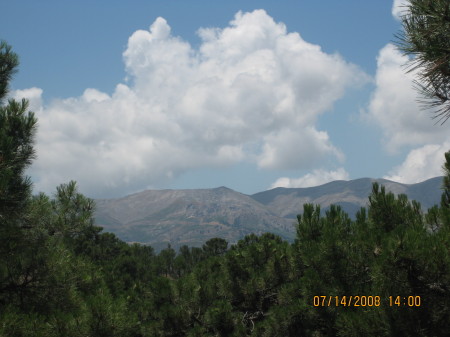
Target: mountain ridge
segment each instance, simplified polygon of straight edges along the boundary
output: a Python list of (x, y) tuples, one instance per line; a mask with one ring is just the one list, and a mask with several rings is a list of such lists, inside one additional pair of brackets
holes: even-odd
[(174, 248), (185, 244), (189, 246), (200, 246), (211, 237), (221, 237), (232, 243), (251, 233), (260, 234), (267, 232), (272, 232), (288, 240), (292, 240), (295, 236), (296, 215), (302, 213), (304, 203), (320, 204), (323, 213), (333, 204), (340, 205), (352, 218), (360, 208), (367, 205), (373, 182), (384, 185), (388, 191), (398, 194), (404, 193), (411, 199), (419, 201), (424, 211), (440, 201), (442, 177), (437, 177), (415, 184), (403, 184), (383, 179), (362, 178), (346, 181), (340, 180), (313, 187), (299, 188), (286, 188), (280, 187), (249, 195), (238, 192), (224, 186), (207, 189), (180, 189), (146, 190), (120, 198), (96, 200), (95, 224), (101, 226), (106, 230), (114, 233), (127, 242), (138, 242), (152, 245), (156, 249), (163, 249), (169, 242)]

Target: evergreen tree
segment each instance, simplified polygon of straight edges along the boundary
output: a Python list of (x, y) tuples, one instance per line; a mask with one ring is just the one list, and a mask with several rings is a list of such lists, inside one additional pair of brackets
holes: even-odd
[[(25, 169), (29, 166), (34, 156), (33, 144), (37, 121), (33, 113), (28, 111), (28, 103), (25, 99), (20, 102), (10, 99), (6, 105), (0, 104), (0, 303), (11, 300), (11, 296), (23, 297), (24, 290), (31, 281), (29, 278), (24, 280), (24, 272), (32, 273), (28, 268), (24, 253), (30, 250), (29, 242), (25, 240), (26, 230), (30, 229), (31, 224), (26, 214), (27, 209), (29, 205), (31, 193), (31, 183), (29, 178), (24, 176)], [(3, 102), (8, 90), (9, 81), (16, 70), (18, 59), (5, 42), (0, 42), (0, 102)]]
[(13, 75), (17, 72), (17, 68), (19, 64), (19, 60), (17, 54), (13, 53), (11, 47), (4, 41), (0, 40), (0, 106), (3, 105), (4, 100), (8, 92), (9, 84), (11, 80)]
[(203, 246), (203, 250), (206, 256), (206, 257), (213, 256), (222, 255), (227, 251), (228, 243), (227, 241), (221, 238), (212, 238), (207, 241)]
[(436, 109), (437, 117), (444, 122), (450, 117), (450, 4), (449, 0), (409, 0), (402, 17), (403, 31), (397, 35), (397, 45), (404, 54), (413, 56), (411, 63), (410, 71), (418, 69), (418, 77), (415, 83), (417, 88), (423, 99), (424, 106)]

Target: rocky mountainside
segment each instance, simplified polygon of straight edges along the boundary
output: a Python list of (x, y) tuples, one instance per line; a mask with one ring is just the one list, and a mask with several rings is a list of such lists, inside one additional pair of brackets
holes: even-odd
[(175, 190), (148, 190), (118, 199), (106, 199), (96, 200), (97, 206), (95, 217), (96, 224), (118, 235), (123, 241), (150, 244), (157, 250), (164, 248), (169, 242), (174, 248), (185, 244), (189, 246), (200, 246), (211, 237), (221, 237), (232, 243), (251, 233), (260, 234), (266, 232), (272, 232), (290, 240), (294, 238), (296, 215), (302, 212), (304, 203), (320, 204), (324, 212), (332, 204), (339, 204), (352, 218), (358, 209), (367, 205), (373, 182), (377, 182), (385, 186), (387, 190), (397, 194), (403, 193), (420, 202), (425, 210), (440, 201), (442, 177), (437, 177), (418, 184), (408, 185), (381, 179), (364, 178), (348, 181), (335, 181), (320, 186), (307, 188), (277, 188), (248, 196), (225, 187), (209, 189)]
[(277, 188), (252, 195), (253, 199), (267, 206), (273, 213), (285, 218), (296, 218), (296, 216), (302, 209), (302, 205), (306, 203), (320, 204), (324, 212), (333, 204), (340, 205), (352, 218), (360, 208), (368, 206), (368, 197), (372, 190), (373, 183), (376, 182), (381, 185), (385, 186), (386, 190), (396, 194), (406, 194), (410, 200), (416, 200), (420, 202), (424, 211), (430, 207), (440, 202), (442, 177), (436, 177), (420, 183), (408, 185), (382, 179), (363, 178), (349, 181), (334, 181), (320, 186), (307, 188)]
[(97, 200), (96, 223), (109, 231), (116, 233), (120, 238), (128, 242), (138, 242), (151, 244), (156, 249), (164, 248), (169, 242), (176, 247), (185, 244), (191, 246), (200, 246), (208, 239), (214, 237), (221, 237), (232, 243), (246, 235), (252, 233), (261, 234), (268, 231), (273, 232), (287, 239), (292, 238), (294, 231), (293, 221), (274, 214), (265, 206), (248, 196), (224, 187), (210, 189), (186, 190), (150, 190), (131, 195), (120, 199)]

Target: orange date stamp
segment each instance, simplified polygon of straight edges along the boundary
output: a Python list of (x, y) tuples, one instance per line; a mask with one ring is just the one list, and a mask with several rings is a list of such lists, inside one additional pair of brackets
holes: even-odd
[(402, 306), (407, 307), (420, 307), (422, 303), (421, 302), (421, 296), (389, 296), (384, 299), (380, 296), (358, 296), (360, 295), (352, 296), (331, 296), (324, 295), (320, 296), (313, 296), (313, 305), (316, 307), (328, 307), (332, 306), (337, 307), (341, 306), (344, 307), (378, 307), (382, 305), (387, 305), (391, 307), (397, 306), (400, 307)]

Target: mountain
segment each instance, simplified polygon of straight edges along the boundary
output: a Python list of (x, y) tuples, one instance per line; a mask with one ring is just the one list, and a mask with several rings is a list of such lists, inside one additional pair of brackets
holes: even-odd
[(253, 199), (268, 207), (273, 213), (285, 218), (296, 218), (296, 216), (302, 209), (303, 204), (308, 203), (319, 204), (324, 212), (333, 204), (340, 205), (352, 218), (360, 208), (368, 206), (368, 197), (372, 190), (372, 184), (376, 182), (381, 185), (385, 186), (386, 190), (396, 194), (406, 194), (410, 200), (416, 200), (420, 202), (424, 211), (436, 204), (440, 203), (442, 177), (436, 177), (417, 184), (403, 184), (383, 179), (378, 179), (364, 178), (347, 181), (334, 181), (317, 187), (301, 188), (277, 188), (252, 195)]
[(150, 244), (156, 249), (164, 248), (170, 242), (175, 248), (184, 244), (191, 246), (200, 246), (211, 237), (221, 237), (232, 243), (246, 235), (252, 233), (261, 234), (268, 231), (276, 233), (286, 239), (291, 239), (294, 231), (293, 221), (273, 214), (267, 207), (256, 201), (249, 196), (224, 187), (211, 189), (185, 190), (149, 190), (118, 199), (96, 200), (97, 208), (95, 216), (96, 224), (104, 227), (106, 231), (111, 231), (127, 242), (138, 242)]
[(250, 195), (246, 195), (224, 187), (209, 189), (171, 190), (148, 190), (117, 199), (104, 199), (96, 200), (97, 207), (95, 215), (95, 223), (108, 231), (115, 233), (121, 239), (128, 242), (138, 242), (152, 245), (157, 250), (164, 248), (169, 243), (176, 248), (182, 245), (199, 246), (212, 237), (222, 237), (232, 244), (249, 233), (260, 234), (266, 232), (271, 232), (291, 241), (295, 236), (296, 215), (302, 212), (304, 203), (320, 204), (323, 211), (327, 210), (331, 204), (339, 204), (352, 218), (360, 208), (367, 205), (373, 182), (377, 182), (395, 194), (405, 193), (409, 199), (419, 200), (424, 210), (440, 202), (442, 177), (437, 177), (417, 184), (407, 185), (386, 180), (365, 178), (348, 181), (334, 181), (320, 186), (307, 188), (277, 188)]

